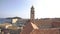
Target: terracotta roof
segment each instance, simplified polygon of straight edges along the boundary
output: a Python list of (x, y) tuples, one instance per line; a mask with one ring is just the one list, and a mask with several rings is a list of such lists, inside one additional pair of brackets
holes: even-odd
[(60, 28), (52, 28), (48, 29), (35, 29), (29, 34), (60, 34), (59, 31)]
[(23, 29), (20, 34), (30, 34), (30, 33), (33, 29), (33, 28), (30, 22), (23, 28)]

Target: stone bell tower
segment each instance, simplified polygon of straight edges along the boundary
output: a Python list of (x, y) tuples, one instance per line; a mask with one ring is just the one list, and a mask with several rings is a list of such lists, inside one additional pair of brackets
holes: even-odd
[(34, 8), (32, 5), (31, 9), (30, 18), (30, 22), (34, 23), (35, 18), (34, 11), (35, 13)]

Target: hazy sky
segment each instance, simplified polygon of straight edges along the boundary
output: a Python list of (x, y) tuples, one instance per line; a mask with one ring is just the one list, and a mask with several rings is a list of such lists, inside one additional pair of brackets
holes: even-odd
[(15, 17), (16, 16), (24, 18), (30, 18), (30, 9), (32, 5), (34, 6), (35, 10), (35, 18), (51, 18), (60, 17), (60, 0), (0, 0), (0, 15), (1, 19), (3, 17)]

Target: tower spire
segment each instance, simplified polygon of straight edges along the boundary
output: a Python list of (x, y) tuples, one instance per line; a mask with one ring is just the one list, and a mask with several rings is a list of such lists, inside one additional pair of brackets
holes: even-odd
[(32, 5), (31, 9), (34, 9), (34, 6)]

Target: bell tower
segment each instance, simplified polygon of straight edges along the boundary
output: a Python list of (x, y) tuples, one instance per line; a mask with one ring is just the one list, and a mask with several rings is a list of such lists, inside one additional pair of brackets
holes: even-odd
[(35, 13), (34, 8), (32, 5), (30, 15), (30, 20), (33, 24), (34, 23), (35, 17), (35, 16), (34, 13), (35, 15), (34, 11)]

